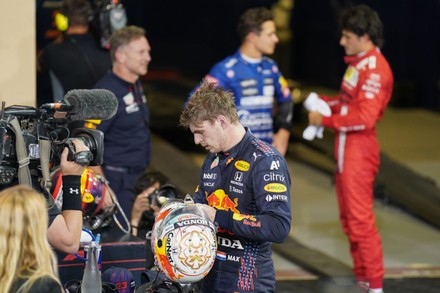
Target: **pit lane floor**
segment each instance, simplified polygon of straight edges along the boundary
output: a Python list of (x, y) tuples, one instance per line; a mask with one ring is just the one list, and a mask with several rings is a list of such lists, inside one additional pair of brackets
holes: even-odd
[[(293, 220), (290, 240), (283, 244), (274, 246), (274, 258), (277, 280), (277, 292), (305, 292), (334, 293), (357, 292), (353, 284), (350, 270), (351, 264), (347, 241), (340, 228), (335, 194), (331, 176), (308, 164), (303, 163), (288, 156), (288, 162), (292, 177), (292, 202)], [(385, 269), (385, 277), (384, 288), (386, 293), (415, 292), (425, 293), (440, 292), (440, 230), (385, 202), (376, 201), (375, 208), (377, 223), (383, 242)], [(191, 134), (178, 128), (178, 116), (189, 89), (173, 84), (148, 82), (146, 85), (152, 117), (152, 128), (155, 135), (153, 142), (153, 166), (167, 174), (176, 185), (187, 193), (191, 193), (197, 183), (198, 169), (204, 154), (189, 146), (192, 142)], [(419, 173), (429, 177), (440, 186), (440, 139), (437, 128), (440, 123), (440, 115), (421, 110), (403, 110), (389, 108), (377, 129), (382, 150), (398, 161)], [(306, 156), (320, 160), (323, 159), (301, 143), (294, 143), (289, 146), (289, 153), (294, 153), (296, 157)], [(322, 268), (317, 269), (303, 260), (298, 261), (298, 257), (289, 258), (289, 253), (303, 248), (305, 257), (310, 263), (322, 261)], [(330, 161), (321, 163), (332, 165)]]

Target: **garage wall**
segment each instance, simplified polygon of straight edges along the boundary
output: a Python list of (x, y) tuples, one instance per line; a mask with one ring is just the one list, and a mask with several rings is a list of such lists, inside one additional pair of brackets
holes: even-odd
[(17, 104), (31, 106), (35, 106), (36, 94), (36, 56), (35, 49), (36, 45), (35, 34), (35, 1), (25, 0), (15, 0), (13, 1), (2, 1), (2, 11), (0, 19), (0, 100), (6, 102), (6, 106)]

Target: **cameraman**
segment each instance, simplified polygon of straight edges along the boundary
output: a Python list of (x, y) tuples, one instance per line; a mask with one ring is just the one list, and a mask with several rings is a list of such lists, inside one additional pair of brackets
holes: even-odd
[[(63, 186), (63, 202), (61, 214), (55, 203), (49, 210), (49, 217), (48, 240), (51, 245), (57, 250), (68, 253), (73, 253), (78, 252), (83, 222), (82, 219), (82, 203), (80, 189), (80, 179), (85, 167), (75, 162), (67, 161), (68, 151), (66, 147), (61, 154), (61, 161), (60, 165), (62, 174)], [(73, 143), (77, 152), (90, 150), (78, 139), (73, 139)]]
[(137, 180), (134, 188), (137, 195), (135, 197), (131, 213), (131, 222), (132, 234), (146, 240), (146, 266), (147, 270), (151, 269), (154, 265), (154, 256), (151, 247), (150, 239), (146, 237), (147, 233), (152, 230), (156, 217), (162, 205), (166, 203), (168, 200), (178, 198), (178, 193), (174, 186), (168, 183), (169, 181), (167, 177), (160, 172), (152, 171), (147, 169)]
[[(60, 12), (68, 19), (68, 27), (65, 32), (52, 42), (42, 49), (38, 57), (38, 70), (37, 74), (38, 80), (37, 86), (38, 92), (38, 97), (43, 97), (52, 96), (54, 101), (61, 99), (69, 90), (76, 89), (91, 89), (97, 81), (111, 69), (111, 59), (108, 50), (102, 49), (90, 29), (89, 21), (93, 14), (92, 6), (89, 0), (63, 0)], [(44, 93), (44, 90), (48, 85), (43, 84), (43, 79), (49, 77), (52, 88), (52, 95)], [(53, 101), (44, 101), (40, 98), (37, 103), (40, 104)]]
[(135, 193), (137, 194), (134, 200), (133, 207), (131, 213), (131, 219), (130, 221), (133, 235), (144, 239), (147, 233), (152, 229), (156, 215), (160, 208), (157, 201), (152, 202), (152, 196), (157, 195), (157, 191), (168, 182), (168, 178), (164, 175), (162, 173), (149, 170), (146, 170), (138, 179), (134, 187)]

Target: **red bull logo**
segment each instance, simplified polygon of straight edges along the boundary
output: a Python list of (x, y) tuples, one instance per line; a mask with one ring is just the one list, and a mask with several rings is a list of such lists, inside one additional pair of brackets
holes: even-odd
[(207, 197), (208, 204), (213, 207), (218, 209), (219, 210), (231, 211), (235, 213), (240, 213), (238, 209), (236, 208), (238, 205), (238, 200), (236, 197), (233, 202), (230, 197), (226, 194), (224, 190), (219, 189), (215, 191), (212, 194)]

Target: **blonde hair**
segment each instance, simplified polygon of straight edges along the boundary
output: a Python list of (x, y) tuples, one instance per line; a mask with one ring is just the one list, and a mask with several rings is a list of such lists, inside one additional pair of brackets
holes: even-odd
[(26, 280), (18, 292), (27, 292), (38, 278), (44, 277), (58, 280), (57, 260), (47, 240), (48, 216), (45, 198), (40, 194), (29, 187), (20, 185), (2, 190), (0, 194), (0, 283), (4, 292), (9, 292), (18, 279), (22, 279)]

